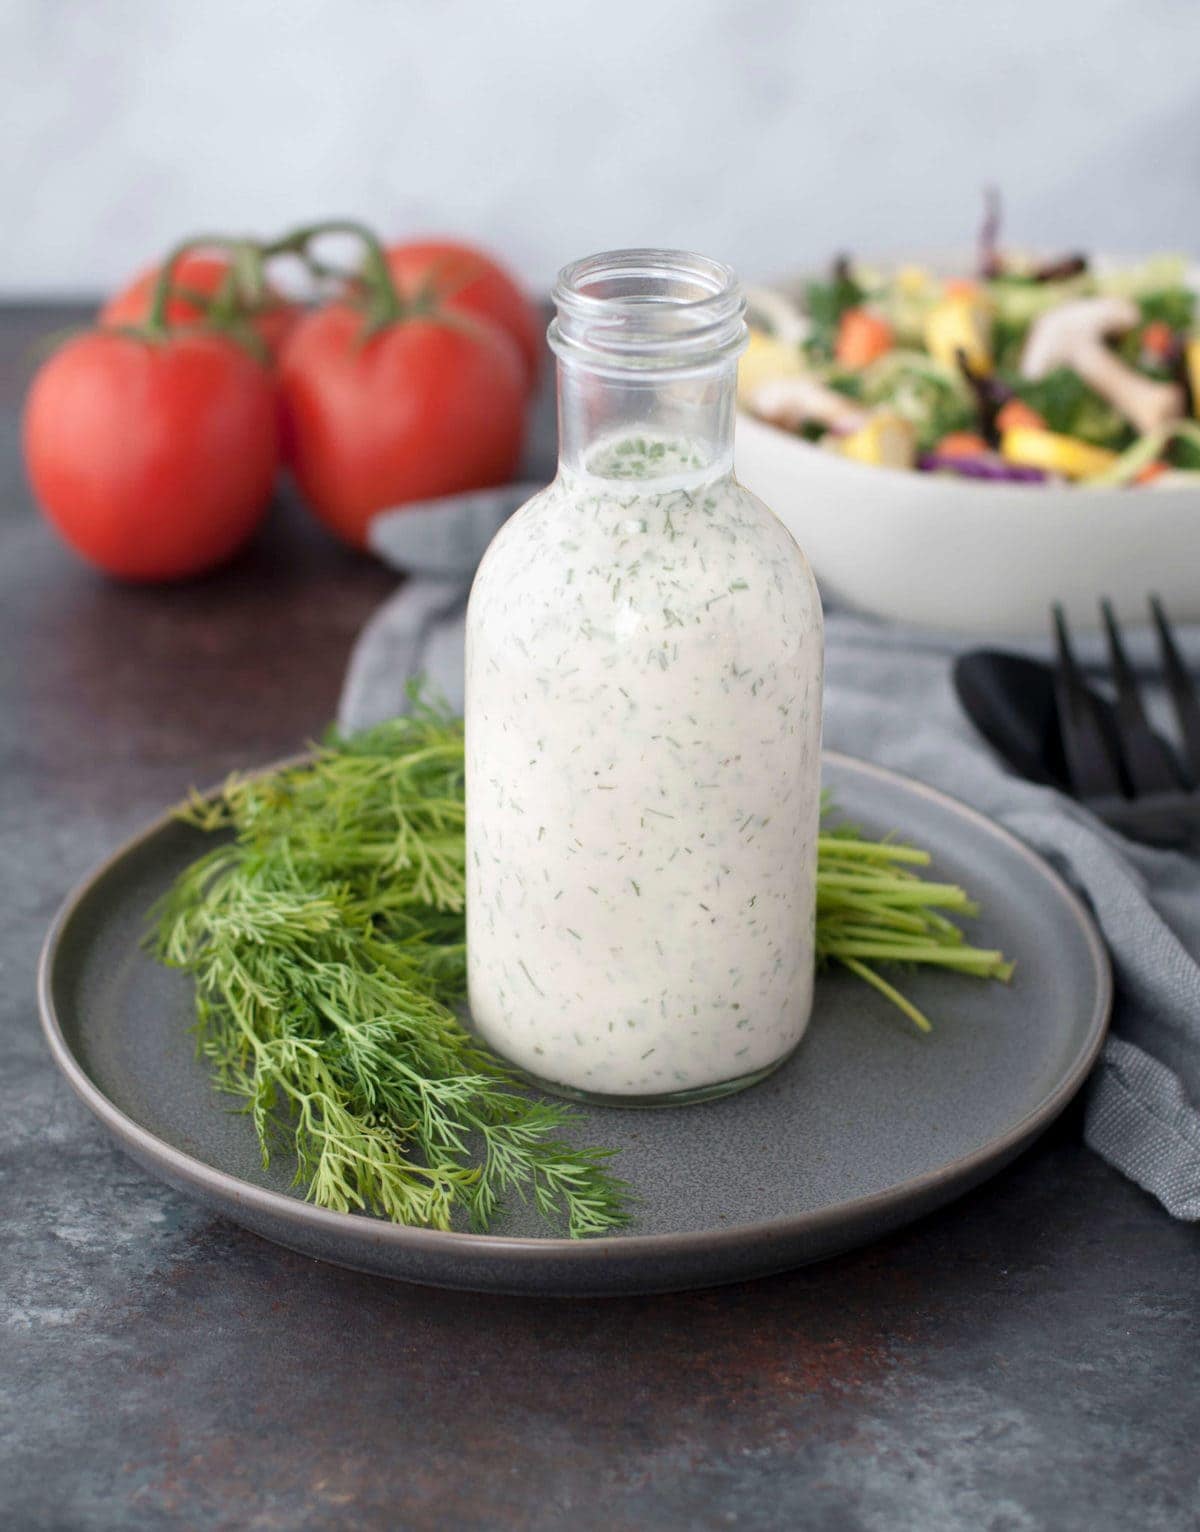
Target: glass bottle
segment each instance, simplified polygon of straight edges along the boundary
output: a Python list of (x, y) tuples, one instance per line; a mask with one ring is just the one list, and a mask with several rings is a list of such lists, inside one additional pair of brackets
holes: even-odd
[(823, 618), (808, 563), (784, 525), (732, 475), (736, 359), (745, 342), (744, 297), (730, 268), (684, 251), (630, 250), (591, 256), (560, 273), (549, 339), (558, 360), (559, 476), (512, 517), (490, 546), (474, 580), (467, 620), (466, 709), (468, 960), (471, 1016), (489, 1046), (553, 1092), (616, 1105), (661, 1105), (712, 1098), (754, 1083), (779, 1065), (802, 1039), (812, 1004)]

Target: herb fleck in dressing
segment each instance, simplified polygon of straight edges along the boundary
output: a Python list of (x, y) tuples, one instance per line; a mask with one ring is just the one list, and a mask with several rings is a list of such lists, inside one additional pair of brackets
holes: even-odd
[(486, 1041), (535, 1077), (588, 1095), (657, 1098), (749, 1080), (782, 1060), (802, 1037), (811, 1007), (820, 735), (821, 619), (815, 587), (804, 556), (771, 511), (686, 441), (631, 434), (594, 443), (582, 471), (568, 471), (518, 512), (496, 538), (476, 576), (467, 623), (468, 960), (472, 1017)]

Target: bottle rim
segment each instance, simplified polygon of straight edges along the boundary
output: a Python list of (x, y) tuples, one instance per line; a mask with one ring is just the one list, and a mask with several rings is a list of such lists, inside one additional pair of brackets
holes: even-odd
[(744, 349), (748, 338), (745, 297), (737, 275), (729, 265), (692, 252), (657, 248), (634, 248), (597, 253), (567, 265), (560, 272), (552, 295), (557, 313), (548, 330), (549, 345), (561, 361), (614, 373), (695, 371), (731, 362)]

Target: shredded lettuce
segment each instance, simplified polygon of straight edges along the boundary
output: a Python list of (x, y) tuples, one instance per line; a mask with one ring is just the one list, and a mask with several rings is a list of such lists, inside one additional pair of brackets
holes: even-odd
[(830, 281), (809, 283), (805, 290), (805, 309), (812, 323), (812, 330), (805, 347), (814, 359), (829, 359), (833, 356), (839, 322), (844, 312), (861, 304), (866, 293), (849, 271), (839, 266)]
[(861, 397), (866, 404), (886, 404), (889, 409), (911, 423), (916, 432), (918, 451), (928, 451), (948, 433), (972, 428), (975, 421), (974, 405), (963, 378), (924, 353), (895, 350), (875, 362), (863, 371)]
[(1096, 290), (1095, 278), (1086, 272), (1060, 281), (1037, 282), (1030, 279), (997, 278), (985, 283), (985, 290), (993, 308), (997, 322), (1009, 328), (1024, 331), (1042, 314), (1066, 302), (1088, 295)]
[(1193, 284), (1192, 263), (1182, 254), (1161, 254), (1134, 265), (1128, 264), (1101, 270), (1096, 277), (1096, 289), (1104, 294), (1132, 297), (1139, 300), (1145, 295), (1167, 291), (1190, 290)]
[(1167, 324), (1173, 331), (1184, 331), (1190, 328), (1194, 318), (1196, 302), (1194, 292), (1185, 288), (1177, 287), (1162, 289), (1138, 295), (1137, 299), (1144, 323), (1159, 321)]
[(1103, 473), (1088, 480), (1089, 487), (1120, 487), (1132, 483), (1142, 471), (1168, 454), (1176, 466), (1187, 469), (1200, 465), (1200, 423), (1193, 421), (1177, 421), (1168, 426), (1139, 438)]
[(1072, 436), (1089, 444), (1120, 450), (1133, 440), (1135, 434), (1125, 421), (1071, 369), (1064, 367), (1055, 370), (1038, 381), (1014, 380), (1014, 392), (1041, 415), (1051, 431)]

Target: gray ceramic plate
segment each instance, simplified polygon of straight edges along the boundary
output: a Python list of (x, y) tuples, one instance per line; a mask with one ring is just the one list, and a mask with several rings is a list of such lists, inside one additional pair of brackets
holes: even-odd
[(138, 947), (149, 905), (204, 844), (201, 835), (165, 817), (128, 844), (68, 898), (48, 933), (38, 978), (42, 1020), (53, 1054), (75, 1091), (136, 1159), (165, 1180), (268, 1239), (321, 1258), (403, 1280), (489, 1291), (588, 1294), (668, 1290), (739, 1280), (810, 1262), (875, 1238), (951, 1200), (1006, 1164), (1058, 1114), (1080, 1087), (1102, 1042), (1112, 997), (1109, 967), (1098, 933), (1078, 901), (1043, 861), (985, 818), (941, 794), (876, 767), (829, 755), (825, 775), (844, 814), (874, 833), (894, 830), (934, 851), (937, 875), (965, 884), (985, 908), (971, 934), (983, 945), (1002, 947), (1019, 965), (1011, 987), (940, 974), (911, 974), (905, 987), (936, 1020), (933, 1036), (919, 1036), (875, 994), (845, 973), (822, 975), (811, 1031), (791, 1061), (767, 1082), (724, 1102), (653, 1112), (582, 1109), (581, 1134), (620, 1150), (618, 1169), (643, 1196), (636, 1226), (628, 1235), (577, 1242), (541, 1235), (536, 1221), (519, 1208), (490, 1236), (418, 1230), (312, 1207), (289, 1189), (291, 1166), (262, 1169), (248, 1120), (223, 1108), (193, 1050), (190, 984), (150, 962)]

